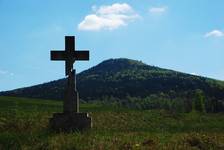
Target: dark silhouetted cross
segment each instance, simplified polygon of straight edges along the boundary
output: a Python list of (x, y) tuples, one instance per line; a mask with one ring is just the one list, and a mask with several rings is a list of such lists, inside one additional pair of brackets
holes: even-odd
[(77, 60), (89, 60), (89, 51), (75, 51), (75, 37), (73, 36), (65, 36), (65, 51), (51, 51), (51, 60), (64, 60), (65, 62), (65, 71), (66, 77), (68, 74), (67, 83), (67, 84), (65, 88), (64, 108), (64, 113), (75, 113), (79, 112), (79, 97), (78, 93), (76, 89), (76, 76), (75, 69), (73, 69), (73, 63)]
[(51, 60), (65, 60), (65, 74), (68, 75), (69, 75), (69, 73), (73, 71), (73, 63), (77, 60), (89, 60), (89, 51), (75, 51), (75, 37), (73, 36), (65, 36), (65, 51), (51, 51)]

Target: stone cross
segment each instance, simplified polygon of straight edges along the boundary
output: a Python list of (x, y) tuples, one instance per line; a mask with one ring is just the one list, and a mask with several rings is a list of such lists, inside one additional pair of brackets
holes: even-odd
[(67, 77), (67, 84), (65, 88), (65, 96), (63, 105), (64, 109), (63, 108), (63, 113), (54, 113), (52, 118), (49, 119), (49, 124), (51, 128), (57, 131), (63, 131), (67, 132), (79, 130), (87, 129), (92, 127), (92, 118), (88, 115), (90, 114), (86, 113), (79, 112), (79, 98), (78, 93), (76, 89), (76, 76), (75, 71), (73, 68), (73, 63), (77, 60), (89, 60), (89, 51), (76, 51), (75, 48), (75, 37), (73, 36), (65, 36), (65, 51), (51, 51), (51, 60), (64, 60), (65, 62), (65, 74)]
[(76, 89), (76, 74), (74, 69), (73, 68), (73, 63), (77, 60), (89, 60), (89, 51), (76, 51), (75, 48), (75, 37), (73, 36), (65, 36), (65, 51), (51, 51), (51, 60), (64, 60), (65, 62), (65, 75), (68, 76), (67, 80), (67, 84), (65, 90), (65, 97), (63, 105), (64, 107), (64, 113), (74, 113), (74, 112), (78, 113), (79, 111), (79, 98), (78, 93)]

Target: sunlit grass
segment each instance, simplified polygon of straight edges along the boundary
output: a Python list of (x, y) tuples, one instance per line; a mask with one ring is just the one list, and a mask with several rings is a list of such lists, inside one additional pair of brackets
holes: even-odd
[(48, 120), (54, 112), (62, 112), (62, 103), (57, 101), (7, 97), (0, 97), (0, 149), (97, 149), (177, 149), (224, 149), (224, 114), (201, 114), (196, 112), (185, 114), (175, 114), (162, 110), (145, 110), (143, 111), (112, 107), (95, 104), (81, 104), (81, 111), (85, 112), (89, 112), (93, 120), (93, 128), (84, 132), (64, 133), (55, 133), (49, 130), (48, 124)]

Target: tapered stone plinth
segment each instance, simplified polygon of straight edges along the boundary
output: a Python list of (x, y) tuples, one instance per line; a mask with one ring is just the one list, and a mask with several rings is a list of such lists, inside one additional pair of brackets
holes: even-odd
[(50, 128), (56, 131), (61, 132), (59, 131), (65, 132), (78, 131), (76, 130), (82, 131), (80, 130), (91, 128), (92, 124), (91, 123), (91, 117), (89, 117), (88, 113), (79, 113), (79, 95), (76, 89), (76, 85), (75, 70), (73, 70), (69, 75), (67, 79), (67, 83), (65, 91), (65, 96), (63, 106), (63, 113), (57, 113), (53, 114), (53, 118), (50, 118), (49, 125), (50, 123)]
[(51, 129), (52, 129), (59, 132), (61, 131), (64, 132), (79, 131), (81, 131), (85, 129), (90, 129), (92, 125), (91, 122), (91, 117), (89, 117), (88, 113), (55, 113), (54, 115), (53, 113), (53, 118), (50, 119), (50, 125)]

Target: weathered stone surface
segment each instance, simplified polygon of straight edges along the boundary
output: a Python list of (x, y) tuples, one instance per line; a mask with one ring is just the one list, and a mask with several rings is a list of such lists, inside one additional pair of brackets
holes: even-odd
[(64, 110), (64, 113), (72, 113), (77, 112), (78, 114), (79, 110), (79, 97), (76, 87), (76, 81), (75, 70), (73, 70), (70, 74), (69, 72), (69, 77), (67, 79), (67, 84), (65, 88), (65, 93), (63, 106)]
[(61, 131), (65, 132), (78, 131), (76, 130), (82, 131), (84, 129), (90, 129), (92, 126), (92, 122), (91, 117), (89, 117), (88, 113), (55, 113), (54, 115), (53, 113), (53, 118), (50, 118), (50, 128), (54, 130), (59, 132)]

